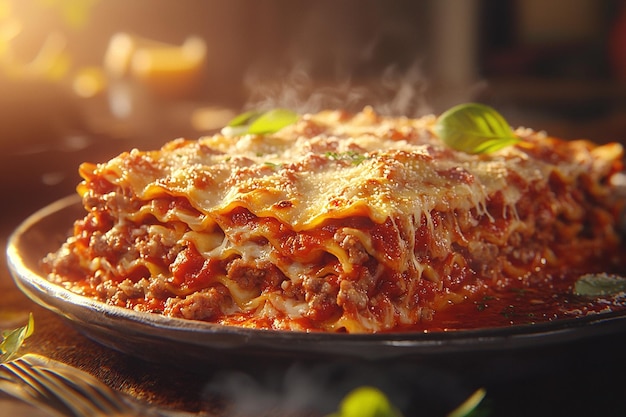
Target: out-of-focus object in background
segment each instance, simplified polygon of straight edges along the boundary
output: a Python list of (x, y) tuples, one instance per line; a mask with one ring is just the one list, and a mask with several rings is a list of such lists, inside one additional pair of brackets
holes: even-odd
[(48, 35), (32, 60), (26, 61), (20, 60), (12, 47), (11, 41), (22, 32), (23, 28), (19, 21), (10, 19), (0, 26), (0, 92), (0, 146), (4, 154), (32, 152), (32, 148), (40, 148), (44, 146), (53, 146), (61, 134), (78, 127), (81, 118), (75, 101), (62, 82), (71, 65), (71, 59), (67, 51), (66, 39), (62, 34), (54, 32)]
[(106, 77), (102, 68), (98, 66), (91, 66), (87, 67), (84, 67), (78, 70), (72, 82), (72, 88), (75, 94), (79, 97), (87, 99), (96, 97), (103, 93), (107, 86)]
[(193, 36), (188, 38), (179, 46), (164, 45), (156, 47), (138, 48), (133, 55), (131, 70), (136, 79), (142, 82), (152, 91), (159, 96), (167, 98), (178, 98), (192, 95), (201, 82), (206, 56), (206, 46), (204, 40)]
[(113, 115), (120, 118), (137, 117), (147, 113), (153, 119), (155, 106), (162, 106), (164, 101), (191, 99), (200, 88), (203, 78), (207, 54), (205, 40), (191, 35), (179, 46), (125, 33), (116, 33), (111, 39), (104, 57), (104, 69), (108, 82), (109, 102)]
[[(140, 28), (141, 35), (127, 33), (123, 22), (118, 25), (94, 20), (96, 5), (103, 6), (98, 0), (0, 0), (0, 189), (15, 187), (21, 192), (28, 189), (55, 189), (59, 193), (72, 191), (77, 180), (76, 166), (84, 160), (96, 160), (130, 147), (152, 147), (173, 136), (196, 135), (198, 126), (207, 130), (225, 117), (218, 108), (212, 121), (205, 117), (199, 125), (194, 115), (198, 107), (206, 107), (203, 87), (207, 82), (207, 47), (204, 39), (191, 33), (183, 36), (182, 42), (168, 40), (181, 38), (165, 34), (162, 41), (144, 34), (146, 27)], [(10, 179), (20, 177), (19, 185)]]
[[(42, 37), (32, 35), (34, 27), (28, 19), (34, 15), (27, 14), (19, 15), (15, 9), (25, 3), (0, 0), (0, 190), (11, 190), (18, 195), (27, 194), (31, 189), (40, 195), (43, 188), (56, 187), (65, 181), (68, 185), (76, 182), (67, 171), (68, 161), (66, 157), (87, 148), (88, 144), (78, 133), (84, 131), (83, 119), (77, 99), (67, 87), (67, 80), (71, 75), (74, 62), (68, 47), (68, 40), (61, 28), (44, 33)], [(3, 202), (3, 208), (14, 203), (11, 199)], [(34, 14), (36, 9), (26, 9)], [(47, 6), (42, 2), (41, 7)]]
[(614, 77), (622, 82), (626, 81), (626, 4), (623, 4), (611, 32), (611, 36), (609, 42), (609, 50), (611, 65)]
[(222, 128), (231, 120), (236, 116), (236, 112), (234, 110), (227, 108), (211, 106), (205, 106), (192, 109), (190, 117), (191, 121), (191, 125), (197, 132), (208, 132), (220, 130)]
[(36, 56), (29, 62), (21, 62), (13, 55), (10, 47), (5, 43), (6, 48), (2, 56), (3, 60), (3, 69), (9, 77), (20, 78), (30, 77), (55, 81), (61, 80), (68, 72), (71, 65), (71, 59), (67, 50), (67, 42), (65, 36), (56, 32), (48, 35), (44, 41)]

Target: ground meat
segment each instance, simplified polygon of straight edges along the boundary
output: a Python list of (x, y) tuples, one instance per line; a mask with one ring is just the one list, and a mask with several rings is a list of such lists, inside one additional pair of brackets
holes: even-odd
[(168, 299), (164, 313), (166, 315), (188, 319), (199, 320), (214, 320), (232, 308), (233, 303), (228, 291), (224, 286), (216, 286), (193, 293), (183, 299)]
[(348, 307), (353, 306), (358, 310), (362, 310), (366, 308), (368, 304), (368, 297), (366, 293), (362, 290), (354, 282), (345, 280), (341, 282), (340, 289), (337, 299), (339, 305)]
[(274, 265), (266, 261), (260, 265), (238, 258), (230, 262), (227, 266), (227, 275), (229, 279), (235, 281), (241, 288), (246, 290), (257, 289), (261, 291), (267, 288), (273, 289), (277, 289), (286, 278), (284, 274)]
[(129, 278), (119, 283), (118, 287), (124, 294), (126, 299), (130, 298), (134, 298), (143, 297), (145, 293), (144, 286), (143, 284), (147, 283), (147, 280), (141, 280), (141, 282), (136, 284), (132, 282)]
[(302, 285), (305, 293), (305, 300), (309, 305), (310, 308), (308, 316), (316, 320), (322, 320), (329, 317), (338, 311), (337, 298), (338, 287), (332, 285), (330, 281), (325, 277), (308, 276), (304, 280)]
[(267, 270), (255, 268), (250, 263), (245, 261), (240, 258), (237, 258), (230, 262), (227, 267), (227, 275), (230, 280), (234, 281), (243, 289), (254, 289), (259, 287), (265, 278)]
[(356, 236), (346, 233), (341, 229), (336, 232), (334, 236), (334, 240), (338, 242), (341, 247), (347, 251), (350, 263), (355, 264), (363, 264), (369, 259), (369, 255), (365, 249), (364, 245), (362, 243)]
[(85, 279), (85, 271), (80, 266), (80, 262), (81, 260), (78, 254), (70, 249), (65, 250), (66, 246), (57, 254), (49, 254), (43, 261), (43, 266), (46, 272), (51, 274), (50, 279), (54, 282), (60, 283), (64, 281), (75, 282)]

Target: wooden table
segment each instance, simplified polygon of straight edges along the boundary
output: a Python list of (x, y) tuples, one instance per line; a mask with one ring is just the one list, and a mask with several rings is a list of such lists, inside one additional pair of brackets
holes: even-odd
[[(206, 352), (214, 355), (213, 363), (198, 369), (182, 368), (173, 363), (151, 363), (104, 347), (85, 337), (64, 320), (30, 301), (17, 288), (10, 277), (4, 256), (0, 260), (0, 329), (8, 329), (23, 325), (31, 311), (35, 318), (35, 332), (25, 343), (21, 352), (39, 353), (75, 366), (96, 376), (113, 388), (144, 402), (167, 409), (184, 410), (200, 416), (260, 416), (265, 415), (322, 416), (336, 409), (339, 402), (349, 390), (362, 385), (375, 385), (384, 390), (390, 398), (406, 415), (443, 416), (478, 388), (483, 387), (488, 391), (485, 403), (493, 416), (559, 415), (626, 415), (626, 334), (609, 335), (560, 345), (507, 351), (489, 351), (478, 354), (430, 356), (383, 361), (346, 360), (269, 357), (263, 360), (242, 358), (240, 365), (220, 362), (219, 353)], [(33, 181), (8, 188), (6, 184), (2, 194), (12, 199), (3, 201), (0, 216), (0, 243), (4, 248), (10, 232), (27, 216), (39, 208), (72, 192), (77, 179), (69, 174), (68, 181), (52, 186)], [(103, 158), (114, 154), (129, 143), (102, 146), (62, 163), (70, 171), (75, 171), (78, 160)], [(11, 411), (14, 416), (35, 414), (0, 395), (0, 416)], [(17, 173), (8, 183), (22, 177)]]

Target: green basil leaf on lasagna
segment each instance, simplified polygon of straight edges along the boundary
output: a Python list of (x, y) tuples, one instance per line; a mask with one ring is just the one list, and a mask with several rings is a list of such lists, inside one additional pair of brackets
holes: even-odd
[(295, 123), (299, 117), (297, 113), (287, 109), (277, 108), (266, 112), (256, 111), (249, 111), (241, 114), (232, 119), (222, 131), (225, 136), (233, 136), (245, 134), (256, 134), (261, 135), (274, 133), (291, 124)]
[(503, 116), (490, 106), (476, 103), (467, 103), (453, 107), (439, 116), (434, 128), (435, 134), (448, 146), (456, 150), (472, 154), (476, 154), (493, 152), (521, 141), (516, 136), (508, 123)]
[(242, 113), (233, 118), (227, 125), (229, 127), (247, 127), (255, 120), (263, 114), (262, 112), (253, 110), (254, 111), (250, 111)]
[(249, 125), (247, 133), (254, 134), (264, 134), (275, 133), (283, 128), (296, 122), (298, 118), (298, 114), (288, 109), (282, 109), (274, 109), (262, 114)]

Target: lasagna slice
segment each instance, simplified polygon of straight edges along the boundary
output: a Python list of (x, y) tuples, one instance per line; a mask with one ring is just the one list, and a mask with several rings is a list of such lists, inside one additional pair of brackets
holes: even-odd
[(618, 224), (623, 203), (615, 191), (614, 177), (622, 171), (622, 147), (616, 143), (599, 146), (583, 140), (563, 141), (525, 128), (514, 131), (521, 142), (489, 154), (474, 155), (453, 150), (441, 142), (433, 132), (436, 116), (415, 119), (381, 116), (368, 107), (361, 112), (328, 111), (300, 116), (296, 123), (270, 134), (215, 135), (193, 140), (177, 139), (153, 151), (132, 150), (101, 164), (83, 163), (79, 169), (83, 180), (78, 187), (87, 215), (75, 222), (73, 235), (44, 261), (51, 280), (75, 292), (104, 301), (109, 304), (169, 316), (253, 328), (361, 333), (397, 330), (432, 321), (442, 311), (478, 298), (489, 288), (557, 280), (570, 273), (619, 270), (623, 265), (623, 251)]

